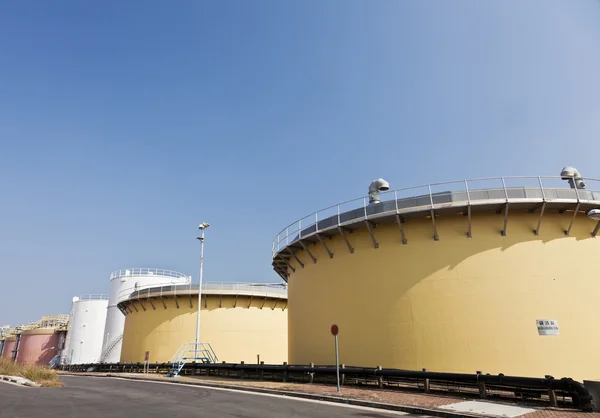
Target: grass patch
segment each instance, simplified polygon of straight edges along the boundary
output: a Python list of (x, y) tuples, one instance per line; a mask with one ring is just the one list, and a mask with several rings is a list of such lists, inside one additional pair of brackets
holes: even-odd
[(62, 383), (59, 379), (58, 375), (56, 371), (47, 367), (34, 365), (28, 365), (18, 364), (4, 358), (0, 358), (0, 375), (19, 376), (35, 382), (45, 387), (61, 387)]

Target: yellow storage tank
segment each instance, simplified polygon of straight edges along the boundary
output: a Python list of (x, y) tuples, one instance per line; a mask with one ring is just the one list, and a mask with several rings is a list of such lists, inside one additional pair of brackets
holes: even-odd
[(595, 239), (600, 227), (600, 180), (582, 179), (575, 169), (567, 167), (559, 177), (511, 177), (453, 182), (392, 191), (383, 179), (374, 181), (367, 198), (340, 204), (302, 219), (284, 229), (273, 243), (273, 268), (289, 283), (289, 363), (294, 364), (333, 364), (335, 360), (330, 325), (339, 325), (340, 363), (357, 366), (472, 373), (479, 371), (512, 375), (570, 377), (578, 379), (596, 379), (600, 377), (600, 363), (593, 360), (600, 347), (600, 335), (590, 326), (600, 315), (600, 240)]
[[(255, 363), (262, 361), (268, 364), (280, 364), (287, 361), (287, 286), (274, 284), (228, 283), (205, 283), (202, 287), (201, 299), (202, 303), (200, 340), (210, 344), (219, 361)], [(195, 341), (197, 319), (198, 289), (197, 285), (173, 285), (156, 287), (132, 292), (129, 297), (118, 305), (125, 317), (121, 362), (144, 362), (145, 353), (149, 351), (149, 362), (170, 362), (183, 344)]]

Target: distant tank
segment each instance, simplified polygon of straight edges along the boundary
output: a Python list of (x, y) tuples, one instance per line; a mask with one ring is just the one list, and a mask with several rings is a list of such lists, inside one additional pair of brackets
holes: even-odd
[(107, 315), (108, 295), (84, 295), (82, 296), (73, 298), (71, 314), (66, 342), (62, 362), (64, 364), (89, 364), (99, 362), (102, 349), (104, 330)]
[(69, 315), (65, 314), (60, 315), (46, 316), (35, 322), (18, 327), (15, 332), (15, 342), (12, 348), (13, 358), (18, 364), (48, 366), (52, 360), (59, 358), (63, 348), (69, 319)]
[(125, 321), (125, 316), (117, 307), (118, 303), (125, 299), (128, 295), (124, 290), (132, 287), (141, 290), (154, 286), (177, 284), (186, 284), (190, 283), (190, 277), (182, 273), (169, 270), (145, 268), (131, 268), (116, 271), (110, 274), (110, 287), (106, 319), (103, 338), (102, 349), (99, 362), (104, 363), (118, 363), (120, 359), (123, 336), (123, 332)]
[(17, 336), (15, 335), (7, 335), (9, 336), (5, 336), (3, 349), (2, 354), (2, 358), (15, 360), (16, 353), (15, 349)]
[[(214, 362), (218, 361), (256, 363), (263, 361), (268, 364), (281, 364), (287, 360), (287, 288), (284, 284), (266, 283), (203, 283), (202, 291), (200, 343), (207, 343), (207, 356), (203, 361)], [(119, 308), (126, 314), (123, 347), (121, 357), (121, 362), (143, 362), (147, 352), (150, 362), (169, 362), (178, 358), (182, 350), (194, 349), (189, 343), (195, 341), (198, 309), (198, 284), (189, 285), (152, 287), (141, 291), (131, 289), (127, 298), (119, 303)]]
[(47, 366), (54, 357), (58, 354), (61, 347), (62, 338), (59, 331), (55, 328), (39, 328), (33, 329), (23, 330), (20, 337), (16, 362), (20, 364), (31, 365), (40, 365)]

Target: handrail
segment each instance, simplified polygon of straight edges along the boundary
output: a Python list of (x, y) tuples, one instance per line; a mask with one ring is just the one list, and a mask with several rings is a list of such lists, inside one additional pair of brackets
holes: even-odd
[(82, 294), (77, 301), (81, 301), (98, 300), (108, 300), (108, 298), (109, 298), (107, 294)]
[[(380, 196), (381, 202), (392, 201), (400, 201), (424, 197), (429, 199), (425, 206), (434, 208), (433, 197), (448, 195), (455, 193), (464, 193), (466, 202), (484, 201), (487, 199), (476, 199), (477, 192), (483, 190), (492, 191), (496, 190), (503, 191), (504, 197), (508, 196), (508, 191), (517, 189), (535, 191), (540, 194), (540, 201), (552, 201), (550, 190), (573, 190), (573, 201), (584, 201), (590, 199), (582, 198), (583, 192), (598, 194), (597, 200), (600, 200), (600, 179), (590, 178), (583, 179), (587, 185), (586, 189), (571, 189), (563, 180), (562, 176), (504, 176), (467, 179), (426, 184), (381, 192)], [(357, 216), (356, 221), (367, 218), (368, 198), (364, 196), (342, 202), (311, 213), (291, 223), (281, 230), (274, 239), (272, 244), (273, 258), (291, 242), (298, 237), (302, 239), (302, 232), (311, 227), (315, 226), (315, 231), (319, 232), (319, 224), (325, 218), (337, 216), (339, 225), (340, 214), (359, 209), (363, 211), (362, 216)], [(456, 184), (456, 188), (439, 190), (441, 186), (446, 186)]]
[[(479, 373), (471, 374), (392, 369), (384, 368), (346, 366), (340, 370), (342, 374), (342, 384), (365, 384), (377, 382), (375, 387), (384, 388), (398, 387), (400, 383), (407, 386), (415, 386), (428, 393), (433, 386), (438, 391), (449, 391), (466, 393), (483, 398), (494, 396), (519, 398), (531, 394), (542, 401), (542, 394), (551, 406), (557, 406), (561, 397), (571, 397), (571, 406), (590, 413), (593, 409), (592, 398), (586, 387), (581, 383), (569, 378), (554, 379), (551, 375), (541, 378), (514, 376), (501, 374), (495, 375)], [(334, 381), (337, 371), (335, 366), (326, 365), (252, 364), (187, 362), (178, 369), (198, 374), (203, 372), (209, 375), (221, 375), (222, 370), (230, 378), (287, 381), (304, 381), (324, 383), (330, 383)], [(91, 368), (96, 372), (143, 372), (143, 363), (116, 363), (114, 364), (88, 364), (69, 366), (63, 366), (62, 370), (74, 372), (86, 372)], [(156, 373), (173, 371), (173, 361), (166, 363), (152, 363), (150, 367)], [(181, 353), (184, 343), (177, 353)]]
[[(233, 282), (204, 282), (202, 286), (202, 292), (253, 292), (254, 295), (275, 296), (287, 296), (287, 284), (283, 283), (255, 283)], [(198, 283), (177, 284), (169, 283), (157, 284), (138, 290), (134, 287), (122, 289), (117, 295), (117, 301), (121, 302), (132, 297), (144, 297), (147, 295), (153, 295), (167, 293), (170, 295), (183, 294), (188, 294), (193, 291), (198, 291)]]
[(127, 268), (114, 271), (110, 275), (110, 280), (123, 277), (142, 276), (158, 276), (178, 278), (184, 279), (188, 279), (191, 277), (183, 273), (171, 270), (162, 269), (146, 268)]

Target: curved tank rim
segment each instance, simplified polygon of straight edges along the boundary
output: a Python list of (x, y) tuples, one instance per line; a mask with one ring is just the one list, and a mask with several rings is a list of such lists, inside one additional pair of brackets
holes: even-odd
[(172, 270), (165, 269), (151, 268), (123, 268), (111, 272), (110, 277), (110, 281), (120, 278), (125, 277), (163, 277), (168, 278), (174, 280), (188, 281), (190, 278), (190, 276), (180, 272)]
[[(287, 301), (288, 297), (287, 291), (287, 287), (285, 283), (203, 283), (202, 295), (211, 296), (233, 296), (252, 297), (283, 300)], [(198, 296), (198, 284), (196, 283), (190, 287), (172, 286), (162, 286), (149, 288), (138, 291), (134, 291), (116, 305), (121, 307), (127, 302), (150, 298), (159, 297), (169, 298), (176, 296)]]

